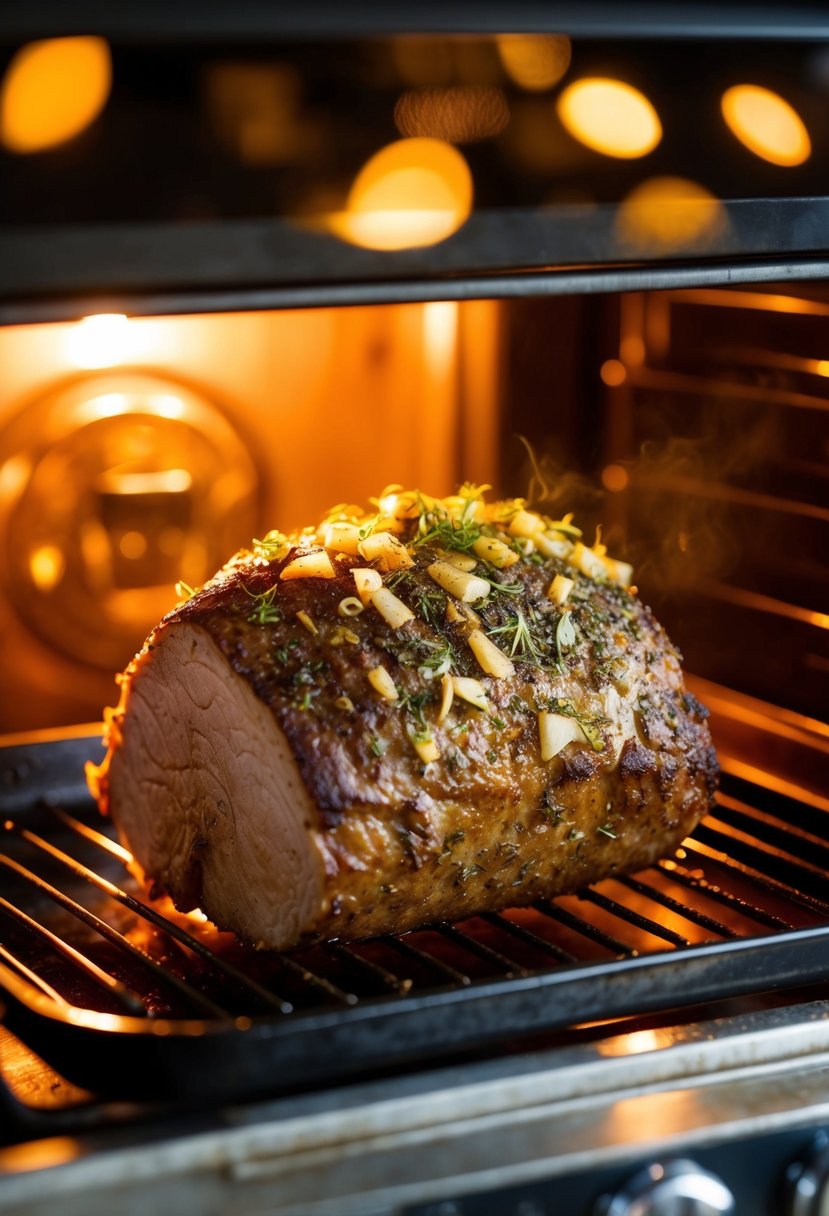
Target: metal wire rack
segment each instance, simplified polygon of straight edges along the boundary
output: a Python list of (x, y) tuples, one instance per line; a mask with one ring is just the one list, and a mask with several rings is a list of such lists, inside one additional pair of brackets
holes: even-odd
[(182, 1088), (228, 1097), (342, 1076), (587, 1021), (685, 1006), (720, 997), (816, 982), (829, 972), (829, 814), (820, 806), (726, 773), (716, 808), (678, 852), (636, 875), (613, 878), (568, 897), (359, 943), (332, 942), (287, 953), (255, 951), (167, 904), (149, 901), (128, 872), (129, 857), (87, 799), (60, 796), (17, 807), (3, 822), (0, 852), (0, 980), (7, 996), (7, 1023), (68, 1078), (95, 1090), (133, 1097), (170, 1096)]

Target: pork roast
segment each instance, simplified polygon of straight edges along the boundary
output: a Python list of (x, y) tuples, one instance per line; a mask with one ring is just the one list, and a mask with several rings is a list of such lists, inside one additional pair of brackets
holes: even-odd
[(182, 911), (199, 907), (217, 925), (261, 946), (284, 949), (306, 939), (361, 938), (555, 896), (612, 874), (641, 868), (674, 849), (709, 809), (718, 775), (704, 710), (684, 686), (679, 654), (629, 584), (631, 568), (584, 544), (569, 518), (555, 521), (529, 511), (520, 499), (489, 504), (477, 487), (444, 501), (391, 489), (371, 515), (339, 507), (318, 527), (287, 538), (276, 532), (234, 557), (213, 580), (166, 616), (121, 678), (121, 702), (106, 720), (106, 760), (89, 769), (90, 786), (157, 892), (167, 892)]

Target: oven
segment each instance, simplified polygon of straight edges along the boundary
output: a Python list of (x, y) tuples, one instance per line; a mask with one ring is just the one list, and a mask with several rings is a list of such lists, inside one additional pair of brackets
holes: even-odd
[[(513, 1216), (725, 1213), (812, 1216), (829, 1210), (829, 501), (829, 210), (824, 171), (829, 145), (829, 24), (820, 6), (572, 5), (365, 7), (143, 3), (54, 5), (41, 0), (0, 13), (0, 968), (0, 1212), (242, 1211), (304, 1216)], [(177, 596), (176, 582), (198, 586), (236, 549), (273, 527), (298, 528), (336, 501), (364, 502), (392, 482), (446, 495), (466, 479), (565, 512), (634, 566), (640, 592), (682, 650), (692, 690), (707, 706), (723, 773), (716, 808), (671, 857), (550, 902), (365, 942), (258, 953), (142, 892), (85, 788), (83, 762), (100, 757), (100, 712), (115, 696), (114, 679)]]

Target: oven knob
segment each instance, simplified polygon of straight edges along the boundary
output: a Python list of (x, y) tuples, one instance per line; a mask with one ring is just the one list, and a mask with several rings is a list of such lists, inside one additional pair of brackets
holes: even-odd
[(613, 1196), (604, 1196), (599, 1200), (593, 1216), (732, 1216), (735, 1211), (735, 1199), (728, 1187), (715, 1175), (705, 1170), (691, 1160), (681, 1159), (661, 1164), (655, 1163), (633, 1176), (620, 1192)]
[(829, 1216), (829, 1134), (822, 1132), (816, 1136), (804, 1157), (790, 1165), (786, 1174), (788, 1205), (786, 1209), (787, 1216)]

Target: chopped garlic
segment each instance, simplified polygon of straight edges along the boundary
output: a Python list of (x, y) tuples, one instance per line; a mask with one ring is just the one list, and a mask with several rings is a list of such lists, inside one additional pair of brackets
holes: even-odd
[(280, 579), (289, 580), (301, 578), (335, 578), (335, 573), (327, 552), (322, 548), (295, 558), (286, 565), (280, 573)]
[(317, 635), (319, 631), (311, 616), (306, 611), (298, 611), (295, 615), (302, 625), (312, 634)]
[(363, 605), (367, 605), (372, 594), (383, 587), (382, 578), (376, 570), (367, 568), (353, 568), (352, 571), (358, 595)]
[(467, 603), (475, 602), (488, 596), (490, 592), (490, 584), (480, 577), (460, 570), (446, 561), (437, 561), (428, 566), (427, 571), (430, 576), (438, 585), (461, 601)]
[(381, 665), (379, 665), (368, 672), (368, 679), (374, 689), (385, 699), (390, 701), (394, 701), (398, 699), (398, 693), (395, 685), (387, 670)]
[(571, 742), (580, 741), (583, 737), (581, 728), (577, 720), (572, 717), (542, 710), (538, 715), (539, 732), (542, 762), (546, 762), (558, 755), (561, 750)]
[(495, 538), (482, 536), (473, 542), (472, 549), (481, 559), (487, 561), (499, 569), (507, 568), (519, 561), (519, 554), (502, 541)]
[(350, 618), (361, 614), (364, 610), (365, 605), (356, 597), (350, 596), (342, 599), (338, 605), (337, 611), (339, 616)]
[(412, 567), (414, 563), (405, 546), (394, 536), (388, 532), (376, 532), (358, 543), (358, 553), (367, 561), (377, 561), (379, 570), (385, 573)]
[(524, 510), (519, 510), (510, 518), (509, 531), (512, 536), (535, 538), (537, 533), (543, 531), (544, 526), (542, 518), (535, 513)]
[(546, 533), (538, 533), (533, 537), (536, 548), (545, 556), (566, 559), (573, 553), (573, 543), (561, 535), (550, 535)]
[(410, 620), (414, 618), (414, 614), (406, 604), (385, 587), (381, 587), (370, 594), (370, 602), (384, 618), (392, 628), (397, 629)]
[(602, 559), (608, 575), (613, 581), (626, 588), (630, 588), (633, 576), (633, 567), (628, 563), (605, 556)]
[(332, 632), (328, 640), (332, 646), (338, 646), (344, 643), (348, 643), (352, 645), (358, 645), (360, 641), (360, 636), (344, 625), (338, 625)]
[(323, 534), (323, 542), (326, 548), (355, 556), (358, 552), (359, 534), (359, 527), (355, 524), (344, 522), (336, 522), (328, 525)]
[(440, 709), (437, 720), (439, 725), (445, 720), (451, 708), (454, 696), (454, 690), (453, 679), (450, 675), (446, 674), (442, 678), (441, 682), (442, 692), (442, 699)]
[(568, 560), (586, 575), (594, 580), (603, 581), (607, 578), (607, 568), (603, 559), (581, 542), (577, 542)]
[(462, 571), (467, 573), (473, 571), (477, 565), (477, 561), (471, 555), (457, 551), (449, 551), (442, 554), (442, 560)]
[(497, 678), (506, 678), (515, 674), (515, 668), (509, 657), (503, 652), (479, 629), (473, 629), (469, 635), (468, 642), (479, 664), (485, 673)]
[(439, 759), (440, 755), (439, 749), (433, 738), (420, 739), (412, 737), (411, 741), (413, 746), (424, 764), (428, 764)]
[(574, 580), (558, 573), (552, 581), (547, 593), (547, 598), (555, 604), (559, 606), (563, 605), (567, 600), (574, 585)]
[(485, 690), (480, 680), (475, 678), (455, 676), (451, 677), (454, 695), (458, 697), (484, 712), (489, 712), (489, 707)]

